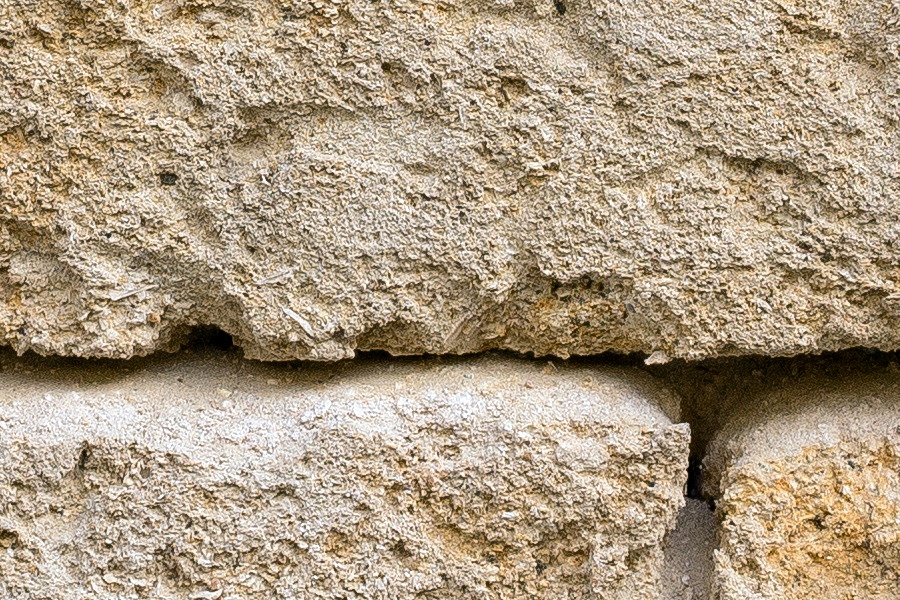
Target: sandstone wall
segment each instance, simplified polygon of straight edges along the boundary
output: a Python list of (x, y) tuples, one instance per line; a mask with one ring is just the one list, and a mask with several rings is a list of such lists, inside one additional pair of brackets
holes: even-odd
[[(0, 0), (0, 600), (534, 600), (892, 600), (900, 597), (899, 383), (893, 350), (900, 348), (900, 7), (891, 0)], [(335, 361), (365, 349), (407, 355), (477, 353), (500, 349), (529, 355), (360, 360), (318, 366), (292, 359)], [(227, 351), (189, 348), (198, 331), (218, 331)], [(139, 357), (189, 347), (174, 357)]]

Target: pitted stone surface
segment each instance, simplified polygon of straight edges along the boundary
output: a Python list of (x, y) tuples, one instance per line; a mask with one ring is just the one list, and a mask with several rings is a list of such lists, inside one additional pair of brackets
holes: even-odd
[(29, 372), (27, 362), (6, 360), (0, 375), (0, 597), (21, 600), (109, 600), (136, 597), (164, 600), (379, 599), (553, 599), (658, 600), (663, 540), (683, 503), (688, 441), (687, 425), (672, 424), (678, 400), (641, 372), (608, 368), (576, 368), (492, 357), (469, 362), (430, 361), (275, 367), (202, 355), (190, 360), (164, 359), (139, 367), (66, 365)]
[(607, 351), (654, 353), (654, 359), (752, 353), (778, 355), (861, 346), (895, 349), (900, 341), (898, 118), (900, 114), (900, 13), (890, 0), (714, 0), (661, 2), (608, 0), (386, 1), (225, 0), (205, 1), (5, 0), (0, 9), (0, 343), (47, 354), (124, 357), (177, 347), (195, 325), (215, 325), (231, 333), (251, 358), (344, 358), (357, 349), (385, 349), (395, 353), (467, 352), (494, 347), (561, 355)]
[(723, 600), (846, 600), (850, 599), (891, 600), (900, 597), (900, 376), (895, 368), (889, 372), (823, 380), (809, 378), (766, 395), (745, 398), (745, 406), (713, 441), (706, 459), (708, 492), (716, 497), (720, 522), (715, 562), (714, 597)]

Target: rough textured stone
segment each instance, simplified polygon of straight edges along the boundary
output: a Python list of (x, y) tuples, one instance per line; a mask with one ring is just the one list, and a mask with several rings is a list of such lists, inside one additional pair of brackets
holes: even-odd
[(663, 538), (683, 504), (688, 438), (687, 425), (672, 425), (677, 399), (640, 371), (576, 368), (494, 358), (462, 363), (445, 361), (280, 367), (202, 356), (188, 361), (166, 359), (137, 367), (65, 366), (30, 373), (21, 360), (3, 363), (0, 387), (0, 597), (30, 600), (153, 598), (163, 600), (347, 599), (558, 599), (658, 600)]
[(676, 526), (667, 538), (664, 547), (664, 563), (661, 577), (663, 592), (659, 600), (711, 600), (710, 588), (713, 572), (713, 553), (716, 546), (716, 524), (714, 515), (707, 503), (696, 499), (688, 499), (679, 514)]
[(714, 0), (661, 2), (612, 0), (444, 0), (436, 2), (345, 0), (5, 1), (0, 9), (0, 343), (44, 353), (122, 357), (175, 347), (195, 325), (216, 325), (233, 334), (251, 357), (334, 359), (367, 347), (399, 353), (459, 352), (498, 347), (543, 353), (656, 352), (655, 359), (746, 353), (783, 354), (856, 346), (896, 348), (900, 337), (898, 270), (900, 47), (897, 4), (888, 0)]
[(808, 379), (765, 396), (744, 399), (754, 409), (743, 409), (712, 443), (706, 460), (708, 492), (716, 497), (720, 520), (719, 543), (715, 561), (715, 597), (724, 600), (892, 600), (900, 597), (900, 377), (895, 369), (887, 373), (820, 381)]

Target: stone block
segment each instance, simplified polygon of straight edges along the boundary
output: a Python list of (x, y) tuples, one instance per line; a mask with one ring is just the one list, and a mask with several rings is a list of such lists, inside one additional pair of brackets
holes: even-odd
[(339, 359), (365, 348), (401, 354), (465, 353), (497, 348), (556, 355), (643, 352), (655, 360), (753, 354), (789, 355), (862, 346), (891, 350), (900, 348), (900, 144), (900, 54), (895, 3), (885, 0), (677, 0), (444, 0), (433, 2), (350, 0), (238, 0), (119, 4), (101, 0), (6, 0), (0, 8), (0, 344), (44, 354), (122, 358), (180, 347), (195, 326), (219, 326), (254, 359)]
[(900, 597), (900, 378), (892, 368), (879, 372), (836, 378), (808, 378), (761, 396), (744, 398), (743, 406), (712, 442), (706, 460), (707, 493), (718, 498), (719, 544), (715, 560), (715, 597), (725, 600), (893, 600)]
[(677, 424), (677, 399), (645, 374), (624, 369), (553, 366), (543, 362), (493, 357), (462, 361), (364, 361), (327, 366), (273, 366), (201, 354), (190, 358), (158, 358), (138, 366), (65, 364), (51, 370), (8, 359), (0, 373), (0, 597), (21, 600), (119, 600), (132, 597), (171, 600), (355, 599), (360, 600), (566, 599), (649, 600), (659, 599), (663, 540), (683, 503), (688, 443), (688, 425)]

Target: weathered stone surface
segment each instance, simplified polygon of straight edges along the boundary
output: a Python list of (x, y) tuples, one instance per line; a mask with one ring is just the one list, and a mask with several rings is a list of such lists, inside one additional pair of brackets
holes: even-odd
[(664, 545), (664, 563), (661, 577), (663, 592), (659, 600), (711, 600), (710, 588), (713, 572), (713, 554), (716, 544), (716, 524), (714, 516), (707, 503), (696, 499), (688, 499), (679, 514), (675, 529), (668, 536)]
[(710, 494), (722, 497), (716, 502), (721, 522), (715, 564), (715, 591), (721, 600), (892, 600), (900, 597), (900, 377), (895, 370), (875, 377), (869, 375), (824, 381), (807, 380), (764, 397), (749, 397), (746, 401), (757, 408), (745, 410), (713, 440), (706, 462)]
[(900, 36), (896, 3), (885, 0), (714, 0), (662, 2), (601, 0), (391, 1), (220, 0), (210, 1), (5, 0), (0, 9), (0, 343), (44, 353), (123, 357), (176, 346), (193, 325), (216, 325), (231, 333), (252, 358), (332, 358), (350, 355), (355, 348), (382, 348), (396, 353), (459, 352), (495, 347), (558, 354), (627, 351), (657, 352), (656, 359), (749, 353), (782, 354), (857, 346), (896, 348), (900, 339), (898, 251)]
[(643, 373), (618, 369), (556, 368), (540, 363), (491, 358), (470, 362), (357, 363), (323, 367), (279, 367), (201, 357), (187, 362), (169, 358), (123, 372), (120, 364), (104, 373), (75, 366), (30, 373), (21, 362), (4, 363), (0, 386), (0, 597), (25, 600), (153, 598), (163, 600), (342, 599), (658, 599), (662, 541), (683, 503), (688, 426), (671, 424), (678, 401)]

